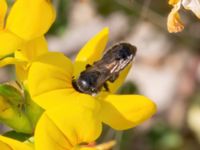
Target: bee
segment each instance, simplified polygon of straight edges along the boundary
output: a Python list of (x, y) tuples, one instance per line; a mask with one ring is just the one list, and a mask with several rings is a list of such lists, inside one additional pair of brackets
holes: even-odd
[(95, 62), (91, 65), (86, 65), (86, 69), (80, 73), (79, 77), (77, 79), (73, 79), (72, 84), (74, 88), (78, 91), (82, 93), (85, 93), (94, 96), (104, 87), (106, 91), (109, 91), (109, 88), (107, 82), (114, 82), (118, 77), (120, 73), (127, 65), (131, 63), (136, 53), (136, 47), (128, 43), (119, 43), (107, 50), (101, 59)]

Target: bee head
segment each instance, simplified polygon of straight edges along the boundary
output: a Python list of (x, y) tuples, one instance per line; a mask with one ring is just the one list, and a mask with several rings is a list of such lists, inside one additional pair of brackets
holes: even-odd
[(86, 93), (91, 95), (95, 95), (97, 92), (97, 90), (93, 87), (91, 85), (88, 81), (82, 79), (78, 79), (76, 82), (76, 86), (78, 91), (84, 93)]
[(80, 92), (89, 94), (94, 96), (95, 95), (99, 92), (98, 91), (95, 87), (98, 76), (96, 74), (92, 73), (93, 74), (83, 72), (77, 80), (75, 80), (72, 82), (75, 89)]

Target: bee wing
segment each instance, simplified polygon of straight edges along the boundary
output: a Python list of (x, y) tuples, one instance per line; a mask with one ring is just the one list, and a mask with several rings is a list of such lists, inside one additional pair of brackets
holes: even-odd
[(125, 59), (115, 60), (115, 65), (112, 65), (114, 66), (110, 69), (110, 73), (118, 73), (125, 68), (128, 64), (132, 62), (133, 58), (133, 55), (129, 55), (131, 56), (127, 57), (127, 59)]

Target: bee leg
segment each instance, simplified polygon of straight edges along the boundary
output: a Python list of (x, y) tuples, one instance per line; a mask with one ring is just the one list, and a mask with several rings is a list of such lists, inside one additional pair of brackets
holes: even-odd
[(112, 75), (108, 80), (113, 83), (118, 77), (119, 75), (120, 74), (116, 73)]
[(87, 69), (88, 68), (92, 67), (92, 65), (88, 64), (87, 64), (85, 68)]
[(105, 90), (109, 92), (110, 91), (107, 83), (105, 82), (103, 85), (103, 86), (105, 89)]

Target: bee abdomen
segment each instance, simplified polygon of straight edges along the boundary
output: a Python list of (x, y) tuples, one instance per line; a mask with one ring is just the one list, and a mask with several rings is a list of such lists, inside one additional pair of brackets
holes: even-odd
[(133, 58), (135, 55), (136, 51), (136, 47), (134, 47), (134, 46), (127, 43), (120, 43), (118, 47), (115, 47), (119, 50), (117, 50), (118, 52), (117, 53), (116, 60), (121, 60), (121, 59), (125, 60), (131, 57)]

